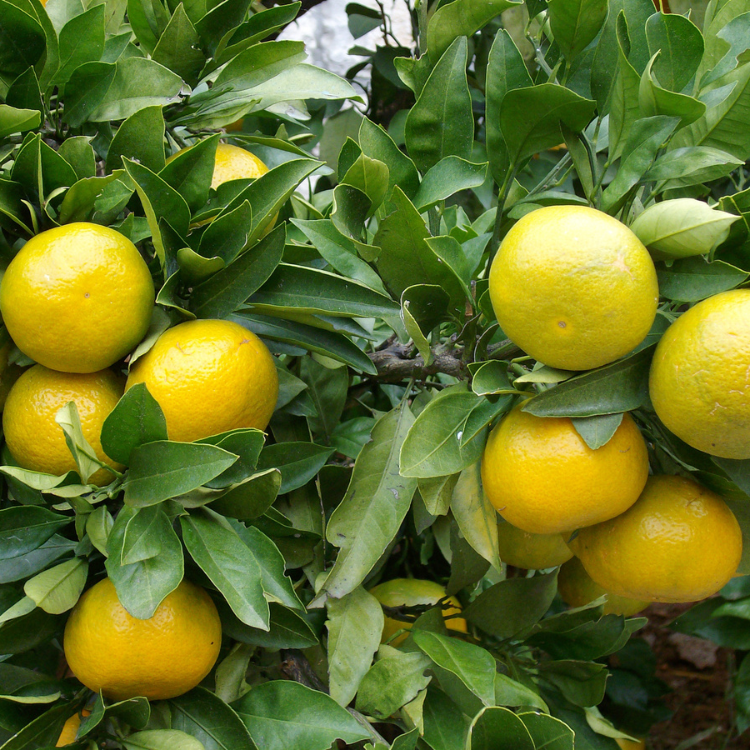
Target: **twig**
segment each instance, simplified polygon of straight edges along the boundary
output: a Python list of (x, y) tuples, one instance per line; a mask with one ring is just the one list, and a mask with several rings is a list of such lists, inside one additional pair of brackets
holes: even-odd
[(384, 382), (399, 382), (413, 377), (419, 379), (440, 373), (446, 374), (464, 380), (468, 379), (468, 372), (461, 360), (462, 350), (435, 353), (433, 361), (426, 366), (421, 355), (411, 356), (414, 346), (395, 344), (383, 350), (373, 352), (368, 355), (378, 370), (377, 379)]

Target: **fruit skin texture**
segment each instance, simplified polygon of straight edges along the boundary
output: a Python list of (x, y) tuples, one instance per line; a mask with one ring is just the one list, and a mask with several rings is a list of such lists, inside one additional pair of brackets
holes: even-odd
[(19, 349), (40, 364), (62, 372), (91, 373), (108, 367), (127, 354), (139, 343), (148, 328), (154, 303), (154, 285), (146, 263), (130, 240), (113, 229), (80, 221), (43, 232), (29, 240), (10, 263), (0, 285), (0, 310), (8, 330)]
[(238, 428), (266, 429), (274, 409), (278, 395), (278, 378), (272, 355), (257, 336), (236, 323), (220, 320), (196, 320), (180, 324), (166, 331), (149, 351), (133, 365), (125, 389), (143, 381), (164, 412), (170, 440), (188, 442)]
[(678, 318), (665, 333), (657, 346), (650, 370), (650, 396), (658, 416), (671, 431), (694, 448), (719, 457), (739, 459), (750, 458), (750, 290), (743, 289), (721, 293), (698, 303)]
[(238, 179), (257, 178), (268, 172), (268, 168), (263, 161), (247, 150), (228, 144), (220, 143), (217, 147), (215, 163), (211, 187), (215, 189), (225, 182)]
[[(2, 421), (6, 442), (11, 453), (20, 466), (26, 469), (58, 475), (77, 470), (74, 459), (66, 444), (63, 431), (54, 419), (58, 410), (71, 401), (75, 402), (81, 422), (83, 434), (101, 461), (120, 471), (123, 467), (106, 456), (101, 444), (101, 430), (103, 422), (117, 404), (124, 391), (123, 380), (110, 370), (87, 374), (63, 373), (35, 365), (21, 375), (10, 391), (4, 408)], [(99, 469), (90, 477), (89, 482), (97, 485), (108, 484), (115, 476), (104, 469)]]
[(648, 475), (648, 457), (645, 443), (637, 427), (628, 414), (624, 415), (622, 423), (608, 443), (596, 450), (589, 449), (568, 418), (541, 418), (522, 411), (519, 404), (490, 433), (481, 464), (482, 481), (487, 497), (505, 520), (522, 530), (535, 534), (552, 534), (588, 526), (621, 514), (635, 502), (644, 486)]
[(150, 619), (142, 620), (132, 617), (119, 602), (114, 585), (108, 577), (85, 592), (71, 612), (64, 632), (64, 653), (70, 669), (83, 684), (94, 691), (103, 690), (105, 696), (114, 700), (124, 700), (138, 695), (157, 700), (179, 696), (199, 684), (211, 670), (218, 656), (221, 644), (221, 623), (214, 603), (203, 589), (184, 579), (164, 600)]
[(574, 555), (560, 534), (534, 534), (521, 530), (501, 518), (497, 524), (499, 553), (502, 561), (518, 568), (538, 570), (560, 566)]
[(629, 598), (672, 603), (697, 601), (713, 595), (734, 576), (742, 555), (742, 537), (739, 525), (732, 512), (719, 496), (691, 480), (676, 476), (660, 475), (650, 477), (640, 498), (631, 508), (619, 517), (580, 531), (570, 545), (593, 580), (612, 593)]
[(86, 717), (90, 715), (90, 710), (84, 709), (79, 713), (74, 714), (66, 720), (58, 739), (55, 747), (62, 747), (73, 743), (75, 740), (82, 721), (82, 717)]
[(655, 318), (658, 300), (658, 287), (655, 269), (649, 253), (632, 231), (619, 221), (592, 208), (576, 206), (550, 206), (533, 211), (518, 221), (505, 237), (492, 264), (489, 278), (490, 298), (501, 328), (512, 341), (534, 358), (552, 367), (570, 370), (586, 370), (607, 364), (627, 354), (645, 338)]
[(610, 593), (593, 581), (584, 568), (579, 559), (574, 557), (562, 566), (558, 575), (558, 590), (562, 598), (569, 607), (576, 608), (581, 607), (607, 594), (608, 598), (602, 609), (604, 615), (612, 614), (630, 617), (642, 611), (648, 606), (650, 602), (623, 597)]
[[(417, 579), (401, 579), (388, 580), (372, 588), (370, 592), (382, 605), (393, 608), (435, 604), (446, 595), (445, 589), (439, 584), (433, 581)], [(381, 643), (386, 643), (399, 630), (411, 630), (412, 623), (398, 620), (385, 616)], [(467, 633), (467, 622), (462, 618), (445, 619), (446, 628), (461, 633)], [(444, 619), (458, 613), (462, 610), (459, 601), (454, 597), (448, 597), (449, 605), (442, 610)], [(408, 637), (405, 633), (390, 641), (389, 645), (396, 647)]]

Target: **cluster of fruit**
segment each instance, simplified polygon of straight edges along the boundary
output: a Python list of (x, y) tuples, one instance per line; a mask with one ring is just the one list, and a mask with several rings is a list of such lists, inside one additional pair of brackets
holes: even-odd
[[(136, 358), (133, 351), (148, 333), (155, 300), (155, 289), (148, 266), (132, 242), (116, 230), (90, 223), (72, 223), (37, 234), (23, 246), (6, 270), (0, 285), (0, 308), (6, 328), (20, 352), (36, 363), (18, 375), (20, 368), (8, 365), (9, 343), (2, 350), (6, 365), (1, 381), (5, 387), (12, 381), (3, 408), (3, 429), (9, 456), (4, 457), (25, 469), (59, 476), (78, 469), (57, 421), (60, 409), (75, 403), (83, 435), (101, 467), (83, 481), (99, 486), (112, 482), (123, 467), (106, 455), (101, 442), (102, 425), (127, 389), (143, 382), (162, 410), (170, 440), (188, 442), (240, 428), (266, 429), (278, 397), (278, 377), (273, 357), (258, 336), (233, 322), (222, 320), (195, 320), (178, 324), (159, 335), (149, 349)], [(200, 682), (212, 668), (221, 645), (221, 625), (213, 602), (203, 590), (185, 581), (167, 597), (151, 620), (136, 620), (122, 608), (110, 579), (105, 578), (83, 594), (67, 622), (64, 647), (69, 667), (85, 685), (116, 699), (142, 695), (158, 699), (179, 695)], [(267, 168), (245, 150), (223, 145), (219, 147), (213, 178), (214, 186), (231, 179), (256, 177)], [(128, 357), (130, 366), (127, 380), (122, 374)]]
[[(684, 476), (649, 476), (648, 447), (635, 421), (627, 412), (609, 441), (595, 450), (589, 447), (568, 418), (537, 417), (525, 410), (529, 401), (514, 408), (490, 433), (481, 465), (485, 493), (507, 523), (500, 525), (501, 550), (507, 562), (537, 569), (556, 566), (577, 555), (561, 572), (561, 591), (571, 604), (583, 604), (584, 588), (589, 599), (605, 591), (611, 595), (609, 610), (631, 615), (650, 602), (688, 602), (714, 595), (735, 573), (742, 555), (742, 534), (737, 520), (721, 497)], [(648, 251), (626, 225), (589, 207), (557, 206), (535, 210), (516, 223), (502, 243), (490, 272), (490, 294), (499, 324), (512, 341), (536, 359), (554, 368), (581, 370), (607, 365), (640, 345), (654, 323), (658, 301), (657, 275)], [(667, 428), (692, 447), (718, 457), (741, 459), (750, 457), (750, 290), (736, 290), (705, 299), (677, 318), (658, 343), (651, 366), (649, 390), (655, 412)]]

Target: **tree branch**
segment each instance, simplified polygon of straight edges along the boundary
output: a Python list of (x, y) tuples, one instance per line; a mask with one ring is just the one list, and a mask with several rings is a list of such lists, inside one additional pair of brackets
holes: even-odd
[(413, 377), (422, 378), (440, 373), (446, 374), (464, 380), (468, 378), (469, 374), (461, 358), (462, 351), (457, 350), (435, 353), (433, 361), (426, 366), (421, 355), (411, 356), (414, 347), (410, 345), (393, 344), (385, 349), (369, 353), (370, 358), (378, 370), (377, 379), (384, 382), (399, 382)]

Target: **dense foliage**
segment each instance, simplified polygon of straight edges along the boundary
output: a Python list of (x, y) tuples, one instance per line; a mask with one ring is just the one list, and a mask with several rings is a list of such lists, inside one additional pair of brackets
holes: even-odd
[[(3, 452), (0, 534), (0, 730), (4, 750), (53, 746), (66, 719), (92, 697), (63, 667), (60, 636), (68, 613), (86, 587), (108, 573), (129, 613), (147, 619), (184, 576), (208, 588), (222, 616), (224, 644), (218, 665), (200, 688), (165, 702), (95, 700), (76, 746), (325, 750), (338, 738), (357, 747), (436, 750), (560, 748), (615, 749), (620, 730), (642, 734), (664, 713), (655, 701), (661, 690), (648, 674), (620, 669), (610, 676), (605, 657), (624, 648), (638, 664), (639, 647), (626, 644), (644, 620), (602, 614), (602, 602), (567, 611), (557, 597), (557, 569), (512, 574), (497, 554), (497, 513), (482, 494), (478, 464), (490, 425), (522, 399), (534, 396), (535, 415), (571, 417), (591, 448), (606, 442), (629, 410), (647, 437), (654, 471), (691, 474), (726, 498), (746, 533), (750, 533), (750, 463), (700, 454), (669, 434), (652, 411), (645, 383), (655, 343), (686, 305), (743, 284), (750, 276), (750, 199), (744, 163), (750, 156), (750, 4), (745, 0), (710, 1), (703, 32), (686, 16), (656, 12), (650, 0), (456, 0), (413, 8), (418, 50), (396, 45), (381, 13), (350, 4), (349, 23), (356, 36), (385, 24), (384, 41), (350, 72), (372, 71), (366, 103), (348, 81), (306, 63), (302, 43), (272, 39), (296, 17), (299, 2), (264, 9), (248, 0), (48, 0), (0, 0), (0, 255), (6, 265), (27, 239), (48, 228), (82, 220), (112, 226), (136, 243), (148, 261), (159, 294), (149, 333), (122, 368), (123, 372), (172, 324), (195, 317), (232, 319), (260, 336), (276, 356), (281, 392), (268, 432), (241, 430), (189, 444), (168, 441), (160, 406), (141, 388), (130, 389), (104, 424), (102, 444), (128, 468), (106, 487), (87, 484), (98, 464), (72, 413), (59, 419), (80, 471), (58, 477), (22, 470)], [(553, 370), (526, 357), (498, 328), (488, 294), (487, 269), (500, 241), (516, 220), (542, 205), (593, 205), (635, 227), (642, 241), (665, 259), (657, 264), (661, 301), (654, 329), (635, 352), (610, 365), (582, 374)], [(381, 580), (409, 576), (440, 581), (461, 600), (469, 634), (448, 633), (438, 607), (401, 608), (388, 615), (416, 624), (402, 648), (380, 645), (384, 611), (368, 590)], [(681, 627), (704, 635), (731, 619), (733, 647), (748, 648), (747, 599), (737, 583), (723, 602), (700, 604)], [(266, 175), (209, 189), (218, 139), (244, 146), (272, 167)], [(741, 671), (742, 730), (750, 719), (747, 661)], [(750, 543), (738, 572), (750, 574)], [(31, 362), (12, 348), (11, 365)]]

